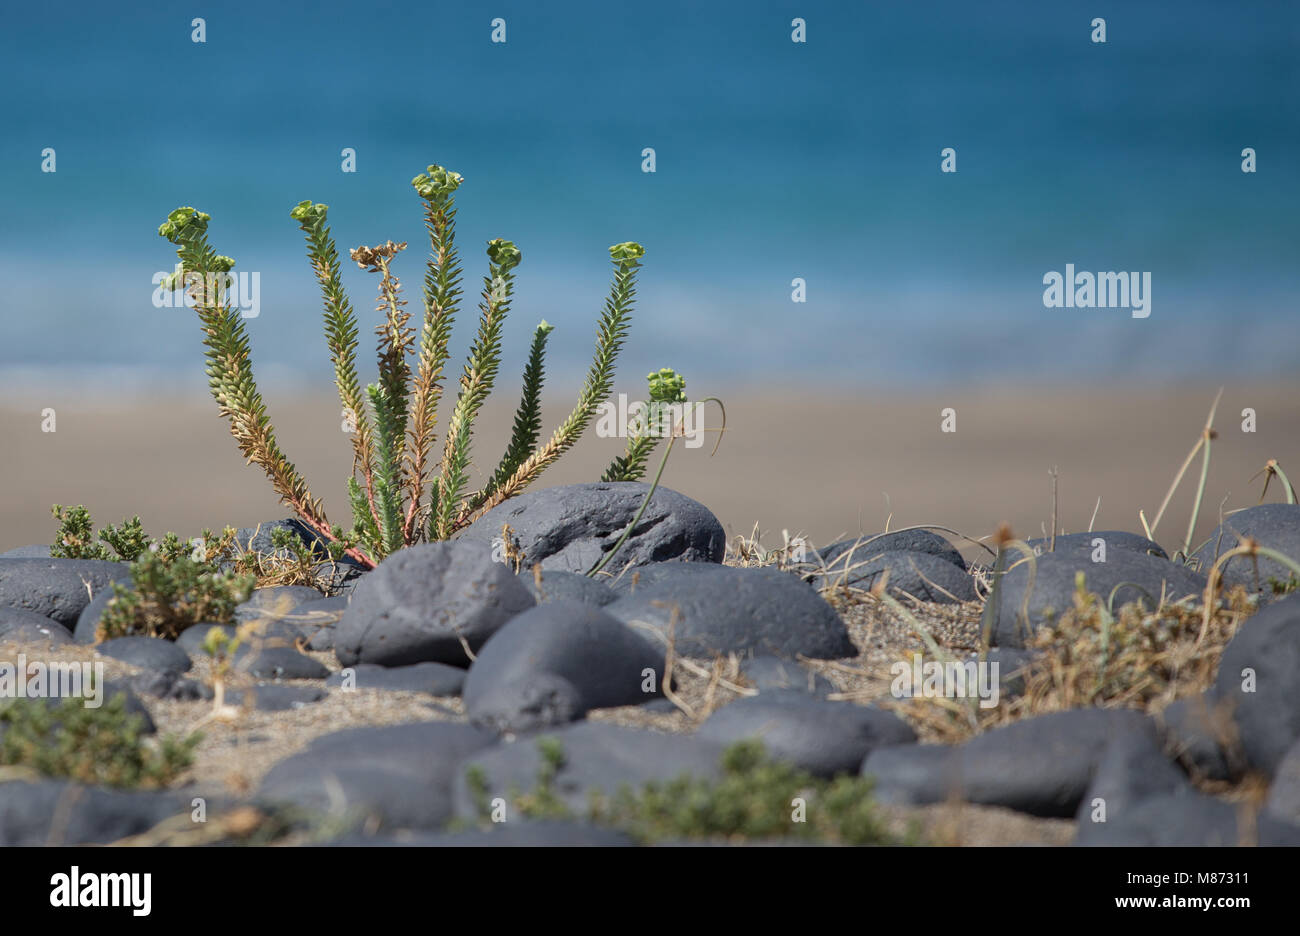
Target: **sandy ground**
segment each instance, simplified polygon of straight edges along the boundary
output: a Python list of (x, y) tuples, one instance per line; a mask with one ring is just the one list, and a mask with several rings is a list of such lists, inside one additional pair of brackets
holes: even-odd
[[(1140, 530), (1139, 507), (1152, 519), (1173, 477), (1199, 433), (1217, 386), (1159, 388), (1020, 388), (1004, 391), (895, 394), (709, 388), (727, 401), (728, 429), (718, 454), (677, 443), (663, 483), (703, 502), (717, 514), (730, 536), (760, 527), (765, 545), (780, 544), (783, 528), (820, 545), (850, 534), (935, 522), (979, 538), (1007, 521), (1019, 536), (1037, 536), (1048, 528), (1052, 512), (1051, 468), (1059, 468), (1059, 526), (1069, 532), (1087, 529), (1098, 497), (1102, 498), (1095, 529)], [(210, 399), (200, 395), (116, 400), (108, 387), (102, 395), (50, 393), (0, 407), (0, 548), (51, 541), (51, 503), (86, 504), (100, 523), (140, 514), (148, 530), (193, 535), (204, 526), (250, 525), (288, 515), (257, 468), (245, 465)], [(1256, 503), (1262, 482), (1249, 479), (1272, 457), (1300, 478), (1300, 398), (1291, 387), (1228, 385), (1220, 406), (1210, 479), (1198, 534), (1208, 536), (1225, 496), (1228, 509)], [(282, 448), (303, 472), (335, 522), (349, 523), (343, 484), (350, 466), (350, 448), (340, 429), (337, 401), (323, 390), (317, 397), (265, 394)], [(541, 479), (541, 486), (594, 480), (623, 444), (589, 434)], [(491, 470), (508, 437), (514, 404), (512, 387), (487, 407), (476, 438), (479, 467)], [(1198, 460), (1156, 533), (1167, 549), (1181, 544), (1199, 467)], [(565, 415), (573, 394), (548, 387), (547, 431)], [(942, 409), (956, 410), (956, 432), (941, 432)], [(1257, 432), (1242, 432), (1242, 409), (1255, 410)], [(55, 410), (56, 432), (42, 432), (42, 409)]]
[[(433, 697), (422, 693), (330, 688), (324, 700), (287, 711), (263, 712), (246, 705), (215, 719), (213, 701), (167, 701), (142, 697), (161, 735), (187, 736), (196, 731), (203, 734), (190, 767), (175, 783), (198, 794), (220, 797), (253, 793), (268, 770), (279, 761), (303, 749), (316, 737), (347, 728), (435, 720), (466, 721), (461, 701), (454, 697)], [(833, 661), (807, 661), (807, 665), (834, 684), (841, 704), (886, 704), (912, 723), (924, 741), (935, 741), (923, 720), (913, 718), (906, 703), (894, 703), (889, 694), (888, 665), (924, 648), (919, 637), (898, 618), (873, 602), (855, 602), (840, 609), (859, 652), (857, 657)], [(932, 845), (1068, 845), (1074, 838), (1073, 821), (1041, 819), (1008, 810), (953, 801), (920, 808), (879, 806), (880, 816), (896, 837)], [(678, 659), (674, 667), (676, 711), (648, 711), (638, 706), (596, 710), (588, 718), (651, 731), (690, 734), (715, 710), (756, 691), (740, 674), (738, 659)], [(102, 662), (106, 679), (122, 679), (140, 671), (133, 666), (98, 655), (93, 647), (21, 643), (0, 638), (0, 659), (14, 661), (21, 652), (30, 660)], [(918, 605), (915, 612), (928, 621), (940, 644), (955, 650), (969, 650), (975, 646), (979, 603), (960, 606)], [(211, 661), (199, 656), (187, 677), (215, 686)], [(255, 691), (256, 681), (236, 669), (224, 675), (225, 686)], [(309, 653), (333, 672), (340, 668), (332, 653)], [(322, 686), (323, 680), (295, 680), (294, 685)]]
[[(779, 545), (783, 528), (821, 545), (860, 532), (935, 522), (982, 537), (1006, 521), (1022, 536), (1040, 535), (1053, 513), (1049, 468), (1059, 467), (1059, 526), (1066, 531), (1087, 530), (1098, 496), (1102, 501), (1095, 528), (1140, 530), (1139, 507), (1151, 518), (1201, 429), (1216, 386), (1039, 390), (903, 396), (737, 390), (727, 395), (728, 432), (714, 458), (707, 447), (675, 451), (663, 483), (707, 503), (733, 537), (759, 525), (765, 546)], [(198, 396), (151, 402), (53, 395), (1, 408), (0, 548), (51, 541), (50, 503), (87, 504), (101, 523), (139, 513), (152, 533), (174, 530), (188, 536), (205, 526), (250, 525), (287, 515), (256, 468), (245, 466), (210, 400)], [(459, 701), (405, 693), (331, 691), (326, 701), (287, 713), (245, 712), (234, 725), (209, 722), (190, 778), (235, 792), (254, 788), (269, 766), (325, 732), (354, 725), (461, 717)], [(1228, 510), (1257, 502), (1261, 483), (1249, 479), (1272, 457), (1300, 478), (1300, 399), (1286, 386), (1228, 386), (1220, 406), (1212, 467), (1198, 535), (1207, 536), (1225, 497)], [(341, 523), (348, 521), (341, 494), (351, 455), (333, 401), (266, 395), (282, 444)], [(922, 810), (886, 810), (896, 828), (917, 821), (927, 841), (948, 844), (1066, 844), (1073, 824), (978, 807), (944, 804)], [(836, 684), (847, 703), (866, 703), (887, 695), (888, 682), (869, 675), (922, 647), (917, 637), (875, 615), (845, 615), (860, 652), (857, 659), (814, 667)], [(690, 731), (710, 709), (739, 697), (717, 661), (697, 660), (684, 676), (683, 698), (695, 716), (617, 709), (592, 716), (656, 730)], [(623, 444), (590, 436), (544, 476), (543, 485), (593, 480)], [(185, 734), (208, 714), (210, 703), (148, 702), (161, 730)], [(490, 468), (509, 434), (513, 401), (489, 407), (477, 438)], [(1181, 543), (1199, 466), (1197, 462), (1156, 535), (1170, 549)], [(551, 391), (560, 406), (546, 411), (548, 427), (563, 417), (570, 395)], [(88, 647), (46, 652), (50, 660), (94, 654)], [(941, 410), (955, 408), (957, 432), (941, 432)], [(43, 408), (55, 408), (57, 431), (41, 432)], [(1242, 409), (1255, 410), (1258, 432), (1242, 432)], [(945, 643), (966, 649), (960, 626)], [(0, 645), (5, 659), (20, 648)], [(316, 657), (337, 670), (331, 654)], [(201, 662), (193, 676), (209, 677)]]

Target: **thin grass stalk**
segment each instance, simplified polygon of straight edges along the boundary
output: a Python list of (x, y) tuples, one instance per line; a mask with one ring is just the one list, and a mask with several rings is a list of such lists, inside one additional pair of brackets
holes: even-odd
[(1213, 429), (1207, 429), (1203, 438), (1204, 448), (1201, 472), (1182, 552), (1184, 556), (1188, 556), (1205, 491), (1210, 464), (1212, 440), (1215, 436)]
[(628, 539), (643, 516), (648, 506), (649, 502), (660, 482), (676, 437), (672, 437), (669, 441), (654, 478), (638, 510), (619, 538), (611, 549), (587, 571), (586, 576), (595, 577), (608, 563)]
[(1296, 492), (1282, 468), (1280, 464), (1274, 460), (1274, 470), (1284, 484), (1284, 489), (1287, 503), (1293, 505), (1296, 503)]
[(1266, 557), (1286, 567), (1296, 576), (1300, 578), (1300, 563), (1276, 550), (1259, 545), (1257, 541), (1248, 538), (1237, 546), (1220, 555), (1213, 565), (1207, 577), (1207, 584), (1203, 599), (1203, 615), (1202, 626), (1196, 644), (1199, 649), (1208, 631), (1211, 619), (1213, 615), (1217, 592), (1221, 579), (1221, 570), (1226, 563), (1236, 556)]
[(1223, 392), (1222, 386), (1216, 395), (1211, 407), (1200, 437), (1186, 458), (1164, 498), (1153, 522), (1147, 527), (1144, 515), (1142, 519), (1149, 539), (1154, 539), (1154, 535), (1166, 509), (1197, 453), (1205, 443), (1206, 435), (1211, 431), (1215, 414)]

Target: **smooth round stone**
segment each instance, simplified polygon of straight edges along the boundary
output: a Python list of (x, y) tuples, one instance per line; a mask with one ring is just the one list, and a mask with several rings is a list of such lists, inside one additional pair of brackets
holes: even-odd
[(1145, 733), (1155, 737), (1155, 725), (1149, 717), (1135, 710), (1094, 708), (1048, 713), (991, 729), (961, 745), (915, 744), (885, 746), (871, 750), (862, 764), (861, 775), (875, 778), (873, 794), (882, 804), (921, 805), (952, 800), (1003, 807), (1041, 817), (1073, 819), (1111, 742), (1123, 733)]
[(73, 632), (75, 641), (79, 644), (92, 644), (96, 642), (98, 625), (108, 604), (113, 598), (115, 593), (110, 587), (97, 592), (95, 596), (81, 611), (76, 620)]
[(323, 679), (330, 675), (330, 671), (318, 661), (289, 647), (267, 647), (245, 662), (236, 657), (240, 669), (255, 677), (267, 679)]
[(435, 662), (426, 662), (398, 667), (385, 667), (374, 664), (359, 663), (331, 675), (325, 680), (328, 687), (339, 687), (344, 691), (356, 689), (421, 692), (436, 696), (460, 696), (467, 675), (466, 670)]
[[(1176, 763), (1167, 757), (1157, 731), (1140, 731), (1120, 734), (1107, 745), (1087, 791), (1077, 810), (1078, 833), (1075, 844), (1083, 845), (1104, 826), (1114, 822), (1122, 822), (1137, 810), (1142, 802), (1156, 796), (1191, 793), (1192, 787), (1187, 775)], [(1105, 803), (1104, 817), (1099, 822), (1094, 803)]]
[(45, 618), (48, 623), (40, 624), (25, 622), (14, 624), (0, 634), (0, 643), (40, 644), (45, 643), (54, 647), (74, 644), (74, 640), (63, 627)]
[(576, 601), (597, 606), (604, 606), (616, 600), (620, 596), (603, 581), (574, 572), (554, 571), (544, 572), (539, 586), (533, 574), (526, 570), (520, 573), (520, 579), (533, 594), (538, 603), (560, 600)]
[[(624, 784), (636, 789), (649, 782), (665, 783), (686, 774), (705, 779), (717, 777), (721, 771), (722, 747), (694, 736), (669, 734), (586, 721), (547, 730), (544, 735), (557, 741), (565, 757), (555, 779), (554, 792), (574, 811), (586, 810), (593, 789), (613, 797)], [(536, 736), (526, 736), (479, 751), (464, 760), (455, 775), (454, 798), (456, 816), (477, 819), (476, 801), (466, 776), (470, 767), (478, 767), (488, 784), (488, 797), (507, 796), (512, 788), (524, 791), (535, 789), (541, 759)]]
[(629, 595), (603, 608), (607, 613), (632, 626), (646, 626), (658, 631), (666, 645), (670, 627), (678, 654), (711, 657), (716, 653), (769, 654), (793, 660), (798, 655), (819, 659), (855, 656), (857, 652), (839, 615), (809, 585), (794, 575), (769, 568), (739, 568), (712, 566), (709, 571), (677, 572), (648, 585), (640, 585)]
[(202, 648), (208, 633), (213, 627), (218, 628), (230, 639), (234, 639), (236, 628), (232, 625), (221, 625), (209, 623), (199, 623), (183, 630), (177, 638), (175, 644), (188, 654), (192, 656), (208, 656)]
[[(1206, 544), (1195, 554), (1201, 573), (1207, 575), (1218, 558), (1237, 545), (1239, 536), (1252, 538), (1262, 545), (1300, 563), (1300, 505), (1269, 503), (1245, 509), (1227, 516), (1222, 525), (1214, 530)], [(1297, 577), (1290, 569), (1275, 560), (1262, 556), (1253, 559), (1244, 555), (1231, 558), (1219, 568), (1222, 579), (1226, 586), (1241, 585), (1272, 599), (1274, 583), (1284, 584)]]
[(1158, 795), (1142, 800), (1122, 816), (1104, 823), (1090, 823), (1086, 833), (1081, 825), (1077, 844), (1089, 846), (1118, 847), (1212, 846), (1233, 847), (1247, 840), (1261, 846), (1300, 846), (1300, 826), (1281, 821), (1268, 812), (1263, 813), (1251, 824), (1243, 823), (1241, 804), (1218, 799), (1195, 790)]
[(430, 661), (467, 667), (471, 661), (465, 647), (475, 654), (509, 619), (535, 605), (534, 597), (507, 565), (493, 560), (491, 549), (478, 543), (454, 541), (422, 544), (397, 551), (361, 579), (335, 632), (335, 653), (343, 667), (362, 662), (393, 666)]
[(15, 780), (0, 784), (0, 846), (37, 846), (87, 844), (107, 844), (147, 832), (165, 821), (191, 813), (190, 795), (166, 791), (128, 791), (81, 785), (64, 780), (51, 779), (36, 781)]
[(306, 749), (274, 765), (262, 781), (258, 799), (292, 803), (311, 812), (342, 812), (368, 819), (380, 830), (413, 829), (440, 829), (452, 815), (451, 787), (464, 759), (494, 743), (494, 735), (459, 723), (426, 722), (347, 729), (317, 737)]
[(130, 678), (128, 683), (132, 689), (141, 694), (165, 700), (187, 701), (210, 700), (214, 694), (212, 689), (193, 679), (183, 678), (174, 673), (147, 670)]
[(665, 653), (649, 639), (598, 608), (575, 601), (556, 601), (541, 604), (515, 617), (487, 641), (471, 667), (464, 686), (465, 709), (473, 723), (501, 732), (524, 732), (576, 720), (592, 709), (640, 704), (660, 694)]
[(262, 711), (281, 711), (297, 709), (325, 698), (327, 694), (325, 690), (317, 687), (288, 684), (258, 683), (252, 690), (226, 690), (225, 699), (228, 704), (242, 705), (246, 692), (251, 692), (255, 709)]
[(848, 567), (859, 564), (883, 553), (900, 551), (928, 553), (951, 563), (964, 571), (967, 566), (958, 550), (944, 537), (930, 530), (918, 529), (896, 531), (873, 536), (866, 536), (840, 541), (818, 550), (810, 550), (809, 561), (819, 558), (828, 571), (843, 571)]
[(835, 685), (823, 676), (794, 662), (767, 655), (741, 660), (741, 673), (754, 687), (762, 691), (788, 689), (803, 691), (817, 697), (823, 697), (837, 691)]
[[(242, 660), (250, 653), (272, 648), (288, 648), (292, 650), (302, 637), (296, 627), (284, 621), (276, 620), (262, 623), (249, 634), (235, 651), (234, 659)], [(237, 631), (236, 625), (217, 625), (209, 623), (202, 623), (185, 629), (174, 642), (192, 656), (207, 656), (203, 648), (209, 629), (219, 627), (228, 639), (234, 639)]]
[[(1124, 549), (1109, 551), (1105, 562), (1094, 562), (1088, 552), (1075, 550), (1050, 553), (1010, 566), (1001, 579), (1000, 590), (988, 599), (994, 606), (989, 613), (997, 616), (991, 642), (999, 646), (1019, 648), (1024, 646), (1025, 637), (1048, 619), (1058, 620), (1062, 614), (1074, 607), (1077, 573), (1084, 573), (1086, 589), (1099, 597), (1104, 606), (1109, 601), (1116, 610), (1127, 603), (1140, 601), (1153, 609), (1162, 594), (1171, 602), (1190, 597), (1198, 600), (1204, 592), (1206, 579), (1187, 567), (1155, 556)], [(1021, 619), (1027, 606), (1027, 621)]]
[[(1140, 535), (1124, 531), (1098, 531), (1056, 535), (1054, 548), (1051, 540), (1047, 538), (1029, 539), (1026, 543), (1038, 556), (1048, 552), (1079, 551), (1091, 553), (1099, 549), (1099, 542), (1104, 545), (1108, 553), (1113, 550), (1126, 550), (1169, 559), (1168, 555), (1160, 545)], [(1008, 553), (1008, 565), (1024, 557), (1022, 552), (1012, 548)]]
[(616, 577), (602, 574), (596, 579), (616, 592), (619, 597), (636, 594), (639, 590), (662, 585), (671, 588), (671, 583), (688, 580), (698, 576), (716, 576), (720, 569), (729, 568), (716, 564), (697, 562), (662, 562), (628, 569)]
[(64, 645), (72, 642), (72, 637), (67, 628), (52, 619), (28, 610), (6, 606), (0, 606), (0, 641), (27, 642), (36, 642), (47, 641), (55, 645)]
[(146, 669), (175, 673), (187, 672), (192, 666), (192, 661), (187, 653), (170, 640), (144, 636), (126, 636), (105, 641), (97, 645), (96, 649), (99, 654)]
[(1244, 621), (1224, 651), (1215, 681), (1206, 699), (1231, 712), (1241, 750), (1248, 765), (1267, 776), (1273, 775), (1288, 751), (1300, 737), (1300, 594), (1293, 594), (1270, 605)]
[(857, 772), (865, 756), (875, 748), (891, 744), (903, 744), (915, 741), (916, 735), (907, 724), (891, 712), (845, 702), (827, 702), (797, 690), (769, 690), (758, 695), (735, 701), (717, 710), (704, 721), (696, 735), (702, 739), (725, 745), (749, 739), (761, 739), (768, 754), (777, 759), (787, 761), (818, 776), (829, 777)]
[[(532, 489), (492, 509), (461, 534), (460, 542), (477, 542), (489, 547), (500, 540), (503, 526), (508, 524), (525, 555), (525, 569), (540, 562), (544, 570), (561, 570), (585, 574), (611, 550), (641, 508), (650, 486), (640, 482), (598, 482)], [(716, 517), (702, 504), (663, 486), (655, 489), (636, 528), (605, 568), (615, 575), (623, 569), (672, 560), (692, 562), (720, 563), (725, 552), (726, 534)]]
[(110, 589), (113, 582), (130, 583), (129, 564), (96, 560), (21, 558), (0, 559), (0, 604), (22, 608), (51, 618), (70, 629), (74, 627), (81, 612), (101, 590)]
[(860, 563), (856, 558), (848, 567), (827, 572), (816, 580), (820, 586), (837, 585), (869, 591), (887, 574), (888, 591), (899, 597), (911, 597), (921, 601), (947, 604), (973, 601), (977, 598), (972, 577), (961, 567), (944, 558), (928, 553), (905, 551), (893, 551), (876, 554)]

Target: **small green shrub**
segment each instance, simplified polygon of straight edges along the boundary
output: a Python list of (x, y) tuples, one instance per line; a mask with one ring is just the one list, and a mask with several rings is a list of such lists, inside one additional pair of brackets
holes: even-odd
[(239, 573), (254, 576), (258, 588), (273, 586), (300, 585), (315, 587), (329, 595), (335, 593), (342, 581), (336, 574), (339, 570), (338, 561), (344, 553), (345, 542), (337, 541), (326, 544), (314, 538), (308, 543), (296, 532), (280, 527), (271, 530), (271, 552), (246, 550), (238, 543), (228, 567)]
[(82, 699), (66, 698), (57, 703), (31, 700), (11, 700), (0, 704), (0, 764), (26, 766), (46, 776), (70, 779), (81, 783), (125, 787), (155, 788), (167, 786), (193, 762), (193, 750), (202, 739), (197, 733), (181, 740), (170, 736), (153, 741), (141, 733), (141, 716), (127, 713), (124, 694), (119, 693), (97, 708), (86, 708)]
[[(585, 814), (574, 814), (557, 792), (554, 783), (566, 760), (561, 743), (551, 736), (537, 740), (541, 761), (533, 791), (522, 792), (512, 787), (507, 798), (519, 815), (532, 820), (581, 820), (621, 830), (643, 844), (669, 840), (728, 840), (736, 843), (785, 839), (826, 844), (859, 845), (900, 844), (887, 831), (875, 808), (869, 779), (845, 776), (828, 781), (768, 757), (760, 741), (744, 741), (727, 748), (721, 759), (722, 776), (711, 779), (685, 776), (663, 783), (647, 783), (637, 790), (625, 786), (613, 795), (592, 794)], [(474, 765), (467, 773), (467, 782), (482, 822), (491, 820), (489, 783), (482, 769)], [(801, 800), (803, 821), (794, 819)]]
[(149, 548), (150, 539), (144, 532), (139, 515), (119, 526), (111, 525), (99, 531), (97, 543), (92, 535), (93, 525), (90, 513), (84, 506), (70, 507), (55, 504), (52, 508), (53, 515), (60, 525), (51, 548), (51, 556), (56, 558), (93, 559), (112, 561), (133, 561)]
[(194, 558), (191, 548), (169, 533), (164, 546), (155, 551), (147, 551), (130, 565), (132, 588), (113, 582), (114, 595), (105, 609), (98, 625), (97, 636), (100, 640), (129, 635), (142, 635), (174, 639), (185, 629), (199, 623), (229, 624), (233, 621), (235, 606), (248, 599), (256, 581), (254, 576), (231, 571), (220, 571), (211, 560)]
[[(235, 606), (248, 598), (255, 584), (265, 571), (266, 559), (258, 554), (236, 552), (234, 529), (227, 527), (220, 538), (205, 529), (200, 537), (188, 542), (169, 532), (159, 541), (146, 536), (138, 516), (119, 527), (111, 525), (98, 533), (99, 544), (92, 539), (93, 521), (86, 507), (65, 508), (54, 504), (53, 515), (61, 522), (50, 554), (60, 557), (130, 561), (131, 588), (114, 582), (112, 596), (97, 627), (98, 640), (130, 635), (160, 636), (174, 639), (180, 632), (196, 623), (231, 624)], [(289, 559), (274, 564), (277, 571), (276, 585), (284, 582), (284, 566), (293, 566), (288, 576), (295, 584), (311, 582), (311, 572), (306, 573), (307, 582), (295, 578), (300, 566), (318, 561), (315, 554), (288, 531), (277, 528), (272, 537), (274, 547), (288, 549)]]

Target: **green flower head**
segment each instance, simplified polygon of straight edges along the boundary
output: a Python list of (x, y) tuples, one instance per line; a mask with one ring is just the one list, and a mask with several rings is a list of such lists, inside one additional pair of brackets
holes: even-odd
[(643, 247), (635, 242), (625, 242), (610, 246), (609, 251), (613, 261), (622, 265), (637, 261), (644, 255), (645, 251)]
[(518, 265), (521, 261), (522, 255), (518, 248), (510, 241), (498, 238), (488, 242), (487, 253), (491, 262), (500, 267), (500, 273), (504, 274)]
[(679, 403), (687, 401), (684, 377), (678, 374), (671, 368), (663, 368), (647, 375), (651, 402), (660, 403)]
[(556, 327), (543, 319), (537, 327), (537, 332), (548, 336)]
[(328, 206), (320, 203), (313, 204), (310, 200), (304, 200), (291, 210), (291, 217), (300, 222), (312, 223), (325, 221)]
[(422, 198), (429, 200), (436, 200), (447, 197), (454, 193), (464, 179), (461, 175), (437, 165), (429, 165), (425, 173), (418, 175), (412, 180), (412, 184)]
[(205, 229), (210, 218), (208, 214), (199, 211), (187, 206), (178, 208), (168, 214), (166, 221), (158, 228), (159, 235), (174, 243), (178, 243), (188, 229), (192, 226), (201, 232)]

